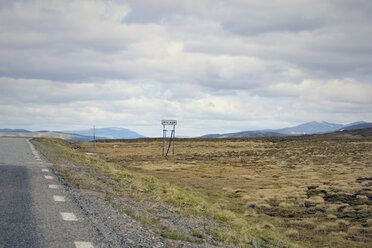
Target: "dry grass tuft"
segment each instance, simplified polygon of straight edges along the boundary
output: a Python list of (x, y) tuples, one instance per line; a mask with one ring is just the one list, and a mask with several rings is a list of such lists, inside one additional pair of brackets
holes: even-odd
[(348, 235), (346, 234), (348, 233), (340, 231), (338, 232), (330, 232), (329, 235), (335, 237), (339, 237), (344, 238)]
[(246, 217), (254, 217), (254, 218), (258, 217), (258, 215), (256, 211), (257, 210), (251, 209), (253, 208), (249, 208), (245, 210), (244, 215)]
[(372, 218), (368, 219), (367, 218), (366, 223), (368, 227), (372, 227), (372, 219), (370, 219)]
[(338, 220), (335, 222), (339, 225), (337, 226), (343, 227), (347, 226), (351, 223), (349, 221), (345, 220), (340, 219), (342, 220)]
[(324, 201), (323, 197), (319, 196), (314, 196), (310, 197), (311, 198), (305, 200), (305, 203), (310, 205), (314, 205), (323, 204), (324, 202)]
[(361, 200), (365, 201), (363, 200), (368, 201), (368, 197), (365, 195), (357, 195), (357, 199)]
[(331, 220), (336, 220), (337, 218), (337, 216), (333, 214), (327, 214), (327, 216), (326, 217)]
[(294, 206), (294, 204), (289, 202), (280, 202), (279, 205), (279, 207), (286, 208), (286, 209), (290, 208)]
[(319, 233), (325, 233), (328, 229), (328, 227), (324, 224), (320, 224), (318, 225), (313, 229)]
[(364, 231), (362, 226), (360, 225), (353, 225), (355, 226), (350, 226), (352, 227), (348, 228), (347, 233), (350, 235), (354, 235), (359, 234), (364, 232), (362, 231)]
[(285, 232), (286, 236), (292, 239), (299, 240), (300, 236), (300, 234), (298, 230), (292, 229), (290, 229)]
[(266, 222), (265, 222), (259, 225), (260, 230), (261, 229), (267, 229), (274, 230), (275, 228), (275, 227), (272, 223)]

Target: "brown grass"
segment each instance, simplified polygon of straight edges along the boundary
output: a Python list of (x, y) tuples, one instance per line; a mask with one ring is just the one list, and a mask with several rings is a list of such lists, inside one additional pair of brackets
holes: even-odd
[(337, 248), (341, 244), (345, 247), (368, 247), (372, 240), (371, 230), (372, 204), (371, 180), (372, 170), (372, 139), (349, 136), (314, 136), (284, 138), (238, 139), (176, 139), (175, 157), (162, 158), (161, 153), (162, 143), (160, 139), (146, 139), (97, 142), (95, 150), (92, 143), (80, 143), (78, 150), (85, 152), (95, 152), (107, 161), (120, 164), (123, 168), (153, 176), (183, 188), (189, 187), (201, 193), (207, 201), (217, 208), (222, 209), (221, 220), (229, 219), (233, 215), (257, 224), (263, 230), (280, 230), (291, 239), (318, 247), (328, 246)]

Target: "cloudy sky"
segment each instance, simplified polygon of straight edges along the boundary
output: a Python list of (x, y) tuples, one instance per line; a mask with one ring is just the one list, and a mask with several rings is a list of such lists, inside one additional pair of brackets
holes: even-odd
[(348, 123), (361, 120), (372, 122), (372, 0), (155, 0), (85, 0), (0, 0), (0, 128), (24, 128), (32, 130), (68, 130), (95, 127), (126, 127), (147, 136), (161, 136), (161, 119), (178, 119), (178, 135), (185, 136), (291, 126), (310, 121), (326, 121), (338, 123)]

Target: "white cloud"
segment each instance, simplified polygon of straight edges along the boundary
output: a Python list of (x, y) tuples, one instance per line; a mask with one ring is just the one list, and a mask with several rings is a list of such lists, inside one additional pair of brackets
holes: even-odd
[(0, 99), (0, 103), (15, 103), (24, 104), (28, 103), (39, 104), (53, 104), (79, 102), (98, 100), (96, 101), (108, 100), (112, 101), (120, 99), (130, 98), (130, 97), (143, 94), (144, 89), (139, 86), (124, 81), (112, 80), (104, 82), (75, 83), (67, 82), (61, 82), (48, 80), (32, 79), (24, 79), (0, 78), (0, 88), (1, 92), (5, 93)]
[(159, 120), (166, 117), (179, 119), (185, 125), (178, 128), (185, 135), (201, 134), (205, 132), (236, 131), (253, 128), (271, 128), (320, 119), (329, 121), (348, 122), (359, 120), (372, 121), (371, 107), (372, 53), (372, 4), (368, 1), (358, 0), (352, 4), (347, 0), (333, 1), (218, 0), (180, 1), (160, 0), (156, 1), (50, 0), (29, 1), (3, 1), (0, 6), (0, 114), (6, 117), (2, 125), (38, 128), (59, 129), (96, 125), (109, 126), (127, 126), (135, 128), (147, 135), (156, 135)]
[(350, 79), (346, 79), (342, 81), (340, 80), (319, 81), (313, 80), (303, 80), (300, 84), (290, 83), (280, 83), (270, 86), (263, 90), (262, 95), (277, 97), (288, 97), (312, 100), (313, 101), (318, 101), (341, 102), (353, 104), (372, 104), (372, 85), (360, 83)]

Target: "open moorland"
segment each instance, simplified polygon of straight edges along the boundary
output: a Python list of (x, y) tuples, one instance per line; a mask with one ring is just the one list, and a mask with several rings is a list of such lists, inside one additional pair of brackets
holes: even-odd
[[(175, 156), (162, 157), (162, 139), (108, 140), (94, 143), (80, 142), (71, 144), (76, 152), (83, 153), (116, 165), (124, 170), (147, 175), (168, 183), (180, 189), (203, 197), (204, 205), (198, 208), (193, 207), (191, 214), (201, 215), (205, 214), (231, 227), (236, 233), (233, 239), (238, 246), (248, 245), (252, 235), (260, 238), (259, 243), (272, 247), (369, 247), (372, 241), (372, 136), (362, 134), (355, 135), (351, 134), (342, 135), (315, 135), (292, 137), (216, 139), (176, 139)], [(210, 215), (208, 207), (221, 210)], [(184, 205), (181, 209), (188, 213)]]

